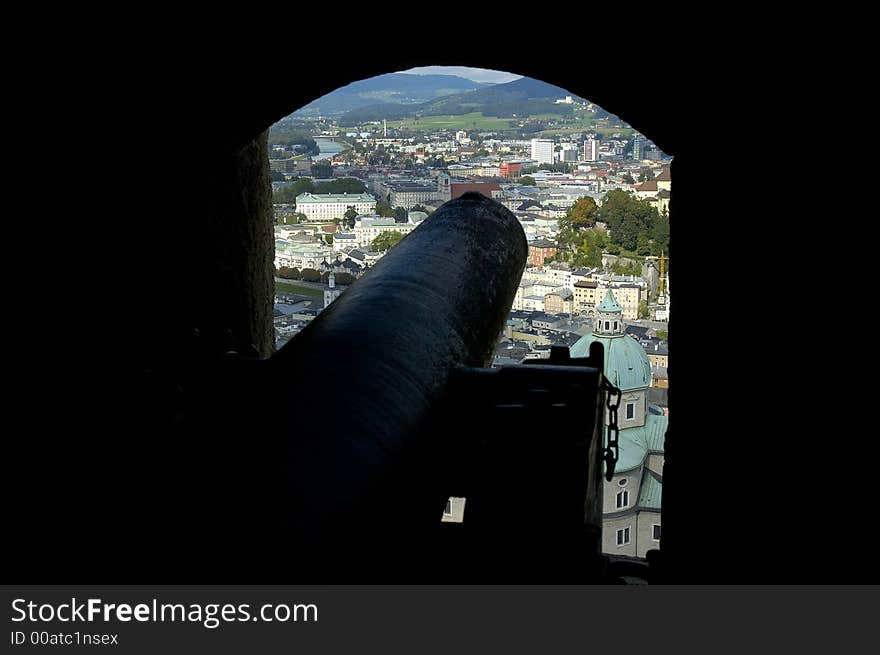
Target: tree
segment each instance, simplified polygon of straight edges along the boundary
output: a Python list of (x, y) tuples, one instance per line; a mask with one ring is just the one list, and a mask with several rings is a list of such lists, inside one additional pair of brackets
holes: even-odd
[(294, 203), (297, 196), (303, 193), (313, 193), (315, 190), (314, 184), (311, 178), (302, 177), (297, 179), (290, 184), (282, 187), (273, 193), (273, 203), (279, 204)]
[(333, 234), (327, 234), (325, 235), (324, 236), (325, 240), (328, 245), (332, 245), (333, 241)]
[(522, 176), (520, 179), (520, 184), (528, 186), (535, 186), (535, 180), (533, 177), (529, 176)]
[[(660, 218), (656, 208), (647, 203), (620, 189), (614, 189), (605, 195), (603, 203), (598, 212), (597, 219), (607, 224), (611, 232), (611, 240), (613, 244), (634, 253), (640, 246), (644, 252), (646, 240), (650, 240), (654, 229)], [(640, 235), (644, 237), (640, 244)]]
[(373, 239), (371, 246), (372, 251), (385, 252), (400, 242), (404, 238), (403, 234), (395, 230), (383, 232)]
[(641, 319), (647, 319), (649, 316), (649, 312), (647, 302), (646, 300), (641, 300), (639, 304), (638, 311), (638, 317)]
[(284, 181), (286, 178), (284, 174), (278, 171), (270, 170), (270, 177), (271, 181)]
[(311, 172), (313, 177), (320, 178), (327, 178), (332, 177), (333, 171), (331, 166), (327, 164), (313, 164), (311, 168)]
[(407, 210), (403, 207), (394, 207), (394, 212), (395, 222), (405, 223), (408, 219), (408, 215)]
[(347, 229), (353, 229), (354, 227), (356, 218), (358, 214), (356, 210), (353, 206), (349, 206), (346, 211), (343, 218), (342, 225)]
[(395, 217), (395, 213), (393, 208), (386, 201), (379, 200), (376, 204), (376, 212), (379, 216), (384, 217)]
[(411, 211), (416, 211), (425, 213), (429, 213), (429, 210), (421, 204), (417, 204), (413, 206)]
[(291, 269), (287, 267), (282, 266), (281, 268), (276, 271), (276, 276), (286, 279), (290, 278)]
[(592, 229), (587, 229), (582, 232), (583, 237), (583, 241), (576, 254), (574, 264), (578, 267), (585, 267), (596, 268), (601, 266), (602, 260), (602, 253), (606, 243), (606, 239), (604, 233), (600, 231)]
[(624, 181), (629, 184), (633, 184), (635, 183), (635, 179), (628, 173), (627, 173), (622, 176), (623, 181)]
[(303, 222), (307, 220), (307, 216), (301, 212), (297, 212), (292, 214), (288, 214), (283, 217), (283, 224), (297, 224)]
[(328, 182), (323, 182), (315, 185), (314, 193), (324, 193), (341, 194), (345, 193), (352, 194), (359, 194), (366, 193), (367, 189), (363, 182), (356, 178), (349, 177), (332, 180)]
[(560, 228), (564, 223), (576, 229), (591, 227), (595, 224), (596, 217), (598, 213), (598, 208), (594, 200), (588, 196), (584, 196), (577, 200), (573, 206), (568, 211), (565, 218), (560, 220)]
[(662, 252), (668, 252), (669, 248), (669, 219), (668, 214), (664, 208), (664, 212), (660, 214), (654, 223), (650, 234), (651, 242), (651, 254), (656, 256)]
[(277, 277), (280, 277), (284, 279), (300, 279), (301, 274), (298, 268), (294, 268), (282, 267), (276, 273)]
[(318, 282), (320, 279), (320, 273), (316, 269), (308, 268), (303, 268), (301, 274), (301, 278), (303, 281), (314, 282)]

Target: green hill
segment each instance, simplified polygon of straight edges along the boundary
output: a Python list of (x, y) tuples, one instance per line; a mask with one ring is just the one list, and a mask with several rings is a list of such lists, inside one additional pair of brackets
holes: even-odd
[(410, 105), (422, 103), (451, 94), (456, 94), (482, 88), (488, 85), (452, 75), (419, 75), (403, 73), (391, 73), (377, 76), (349, 84), (319, 98), (299, 109), (292, 115), (302, 117), (322, 115), (333, 116), (368, 105)]
[(555, 100), (571, 94), (562, 88), (526, 77), (514, 81), (472, 91), (446, 96), (415, 105), (408, 106), (381, 104), (366, 106), (349, 111), (340, 118), (340, 125), (353, 125), (364, 122), (386, 119), (393, 120), (404, 118), (479, 113), (487, 117), (508, 117), (547, 114), (566, 116), (572, 113), (571, 105), (556, 104)]

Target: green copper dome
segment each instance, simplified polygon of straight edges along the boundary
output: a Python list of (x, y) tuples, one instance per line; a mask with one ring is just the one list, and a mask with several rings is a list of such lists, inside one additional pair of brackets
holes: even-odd
[(650, 364), (643, 348), (634, 338), (628, 335), (608, 336), (588, 334), (577, 341), (570, 349), (571, 357), (588, 357), (590, 344), (594, 341), (598, 341), (603, 344), (605, 374), (611, 383), (624, 391), (648, 387), (652, 377)]
[(618, 313), (622, 312), (622, 308), (616, 300), (610, 287), (609, 287), (601, 303), (596, 308), (598, 312), (609, 313)]

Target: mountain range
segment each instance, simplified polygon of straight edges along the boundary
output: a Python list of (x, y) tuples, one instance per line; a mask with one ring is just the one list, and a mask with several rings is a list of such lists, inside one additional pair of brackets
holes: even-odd
[(403, 73), (390, 73), (355, 82), (323, 96), (297, 110), (293, 115), (302, 117), (319, 115), (334, 116), (365, 106), (380, 104), (409, 105), (424, 103), (444, 96), (482, 89), (491, 85), (474, 81), (454, 75), (419, 75)]
[[(544, 114), (569, 114), (572, 110), (570, 105), (556, 104), (555, 100), (571, 94), (564, 89), (532, 78), (524, 77), (514, 81), (460, 93), (446, 95), (417, 104), (383, 103), (361, 106), (342, 115), (339, 120), (341, 125), (352, 125), (362, 122), (386, 119), (393, 120), (418, 116), (457, 115), (480, 111), (485, 116), (505, 117)], [(574, 96), (575, 101), (585, 100)]]

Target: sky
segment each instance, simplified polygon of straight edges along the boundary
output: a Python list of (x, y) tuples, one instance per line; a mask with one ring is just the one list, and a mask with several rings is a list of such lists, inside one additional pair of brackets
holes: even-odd
[(466, 67), (462, 66), (428, 66), (414, 68), (400, 72), (422, 75), (440, 74), (455, 75), (474, 81), (488, 83), (506, 83), (520, 78), (523, 76), (505, 72), (486, 69)]

